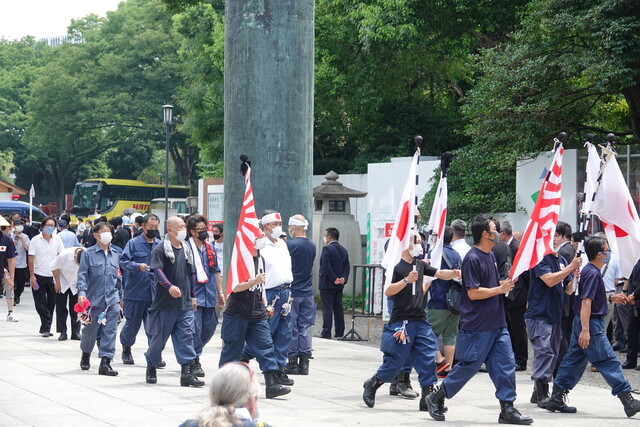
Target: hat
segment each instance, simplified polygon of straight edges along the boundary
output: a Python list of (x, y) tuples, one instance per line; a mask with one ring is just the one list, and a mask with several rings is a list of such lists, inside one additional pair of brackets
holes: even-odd
[(4, 218), (5, 217), (0, 215), (0, 226), (10, 226), (10, 223)]
[(128, 225), (131, 224), (131, 220), (128, 216), (124, 216), (122, 217), (123, 223), (124, 225)]
[(68, 226), (68, 222), (65, 220), (59, 220), (58, 223), (58, 227), (66, 227)]

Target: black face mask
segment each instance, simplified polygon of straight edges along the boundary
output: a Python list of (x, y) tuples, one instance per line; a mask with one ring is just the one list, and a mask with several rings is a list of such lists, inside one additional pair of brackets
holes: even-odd
[(213, 238), (214, 240), (218, 240), (221, 236), (221, 234), (213, 234)]
[(207, 231), (205, 230), (198, 232), (198, 239), (204, 242), (207, 240), (208, 236), (209, 236)]
[(157, 238), (161, 237), (160, 236), (160, 232), (157, 230), (148, 230), (145, 232), (145, 236), (150, 239)]

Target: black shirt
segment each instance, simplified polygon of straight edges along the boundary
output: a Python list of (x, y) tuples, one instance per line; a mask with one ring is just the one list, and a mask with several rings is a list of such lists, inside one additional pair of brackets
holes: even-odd
[(157, 277), (155, 278), (156, 288), (156, 294), (151, 306), (151, 310), (172, 311), (179, 311), (192, 309), (192, 298), (191, 285), (191, 278), (192, 274), (191, 269), (185, 257), (185, 248), (179, 248), (171, 247), (175, 256), (175, 262), (173, 263), (167, 258), (164, 252), (164, 246), (161, 242), (152, 250), (150, 266), (153, 270), (161, 269), (164, 274), (171, 284), (179, 287), (182, 295), (178, 298), (174, 298), (170, 295), (168, 290), (160, 283)]
[[(231, 293), (229, 296), (225, 313), (231, 316), (239, 315), (247, 319), (252, 322), (262, 320), (267, 318), (267, 314), (265, 306), (262, 299), (263, 285), (258, 285), (244, 291)], [(254, 263), (256, 267), (255, 271), (259, 271), (258, 264), (258, 258), (254, 258)], [(264, 259), (260, 264), (264, 265)]]
[[(422, 285), (424, 274), (431, 276), (435, 275), (437, 269), (427, 265), (421, 261), (416, 261), (416, 270), (418, 273), (418, 278), (415, 284), (415, 295), (413, 291), (414, 284), (408, 284), (399, 292), (393, 296), (394, 303), (391, 315), (390, 322), (395, 322), (407, 320), (412, 321), (422, 320), (425, 316), (424, 305), (424, 294)], [(392, 278), (392, 284), (405, 279), (413, 269), (413, 265), (401, 259), (399, 263), (395, 266)]]

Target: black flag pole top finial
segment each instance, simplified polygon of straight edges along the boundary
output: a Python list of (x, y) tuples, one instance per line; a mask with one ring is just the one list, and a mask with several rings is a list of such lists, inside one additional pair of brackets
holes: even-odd
[(590, 133), (586, 135), (586, 141), (589, 143), (593, 143), (595, 137), (594, 134)]
[(568, 137), (566, 132), (560, 132), (556, 138), (554, 138), (554, 144), (553, 151), (556, 151), (557, 147), (561, 144), (565, 144), (567, 140), (567, 136)]
[(420, 150), (423, 142), (423, 137), (419, 135), (418, 135), (414, 137), (414, 141), (416, 150)]
[(454, 155), (449, 151), (447, 151), (441, 155), (441, 170), (442, 172), (441, 177), (443, 178), (447, 176), (448, 169), (452, 162)]
[(241, 163), (242, 161), (240, 168), (242, 175), (245, 176), (247, 172), (249, 167), (251, 166), (251, 162), (247, 154), (241, 154), (240, 157)]

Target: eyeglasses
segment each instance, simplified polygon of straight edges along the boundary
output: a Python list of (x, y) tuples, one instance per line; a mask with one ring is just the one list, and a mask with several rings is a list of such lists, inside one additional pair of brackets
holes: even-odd
[(203, 231), (205, 231), (208, 229), (205, 227), (199, 227), (201, 228), (196, 228), (193, 230), (199, 232)]

